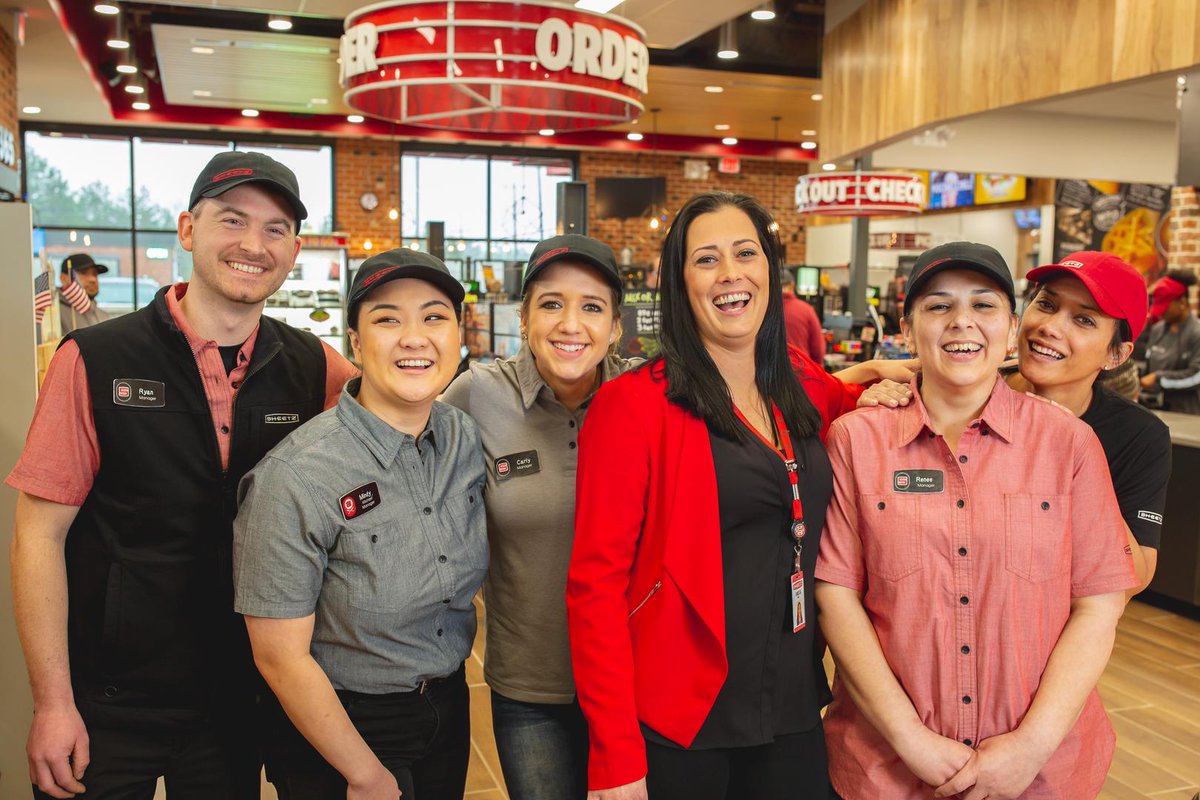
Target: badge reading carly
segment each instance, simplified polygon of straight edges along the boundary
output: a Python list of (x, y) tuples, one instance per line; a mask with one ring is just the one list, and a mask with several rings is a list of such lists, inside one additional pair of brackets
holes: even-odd
[(536, 450), (532, 450), (499, 457), (494, 462), (494, 470), (497, 481), (501, 482), (513, 478), (535, 474), (540, 471), (540, 461)]
[(381, 501), (377, 483), (372, 482), (355, 489), (340, 498), (339, 506), (344, 518), (348, 521), (364, 514), (379, 506)]
[(165, 386), (164, 382), (142, 379), (130, 378), (126, 379), (113, 379), (113, 400), (116, 405), (143, 408), (156, 408), (165, 407)]
[(942, 493), (944, 489), (944, 473), (940, 470), (905, 470), (893, 472), (893, 490), (898, 493), (925, 494)]

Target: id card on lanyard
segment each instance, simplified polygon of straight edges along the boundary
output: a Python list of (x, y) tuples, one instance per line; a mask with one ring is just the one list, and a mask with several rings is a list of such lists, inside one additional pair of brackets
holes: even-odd
[(737, 418), (775, 453), (783, 459), (791, 489), (792, 499), (792, 521), (790, 527), (794, 551), (793, 569), (790, 579), (791, 602), (794, 633), (803, 630), (806, 624), (804, 577), (802, 565), (803, 542), (806, 535), (806, 528), (803, 517), (803, 511), (798, 484), (798, 465), (786, 423), (778, 406), (772, 403), (772, 412), (776, 430), (780, 440), (779, 448), (762, 436), (737, 407), (734, 408)]

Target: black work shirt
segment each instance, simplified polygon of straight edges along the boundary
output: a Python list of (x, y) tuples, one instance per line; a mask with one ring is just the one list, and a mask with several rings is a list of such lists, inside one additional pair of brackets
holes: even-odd
[(1172, 452), (1169, 429), (1155, 414), (1097, 384), (1094, 388), (1091, 405), (1080, 418), (1093, 429), (1103, 448), (1122, 516), (1140, 545), (1157, 549), (1159, 545), (1168, 483), (1170, 477)]
[[(794, 442), (807, 533), (802, 558), (805, 580), (806, 627), (793, 634), (790, 578), (793, 571), (792, 490), (781, 455), (750, 432), (742, 443), (725, 437), (709, 425), (709, 435), (716, 475), (720, 518), (725, 611), (726, 652), (729, 666), (728, 676), (690, 749), (709, 749), (767, 744), (778, 736), (810, 730), (820, 724), (820, 709), (830, 701), (822, 659), (824, 641), (819, 637), (813, 596), (815, 563), (826, 510), (832, 491), (832, 470), (826, 453), (816, 436)], [(645, 727), (647, 738), (657, 743), (679, 746)]]

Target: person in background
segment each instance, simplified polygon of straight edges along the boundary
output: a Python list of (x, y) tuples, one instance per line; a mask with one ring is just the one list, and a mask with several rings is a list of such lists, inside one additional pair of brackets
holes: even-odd
[(1147, 373), (1141, 377), (1141, 389), (1148, 391), (1162, 390), (1164, 410), (1192, 414), (1200, 414), (1200, 323), (1192, 313), (1188, 296), (1190, 288), (1198, 282), (1195, 274), (1185, 270), (1170, 270), (1151, 290), (1152, 305), (1150, 315), (1158, 320), (1150, 329), (1147, 340)]
[(234, 543), (235, 609), (244, 615), (256, 663), (278, 700), (266, 699), (266, 771), (283, 800), (433, 800), (462, 800), (470, 747), (469, 695), (463, 670), (476, 633), (475, 595), (487, 570), (488, 551), (482, 495), (484, 468), (477, 426), (464, 412), (435, 400), (452, 379), (459, 360), (461, 306), (465, 291), (439, 258), (400, 247), (369, 258), (358, 268), (347, 299), (350, 342), (364, 373), (347, 384), (336, 407), (308, 422), (269, 454), (241, 482)]
[(50, 362), (21, 459), (5, 481), (20, 491), (11, 550), (15, 617), (30, 677), (35, 711), (26, 748), (35, 797), (152, 798), (159, 776), (164, 776), (169, 797), (246, 800), (259, 797), (261, 763), (253, 716), (260, 680), (254, 670), (244, 626), (232, 609), (231, 557), (237, 481), (288, 433), (335, 401), (342, 386), (357, 370), (314, 336), (262, 315), (264, 302), (287, 279), (300, 250), (299, 224), (307, 214), (292, 170), (264, 155), (241, 151), (218, 154), (202, 169), (178, 223), (178, 240), (194, 261), (192, 281), (163, 288), (149, 305), (130, 314), (69, 334)]
[(573, 233), (550, 238), (535, 246), (523, 276), (521, 315), (522, 348), (515, 357), (476, 366), (453, 382), (442, 400), (469, 413), (479, 424), (487, 468), (486, 507), (491, 566), (484, 587), (488, 620), (484, 676), (491, 689), (493, 730), (506, 786), (512, 800), (583, 800), (587, 790), (587, 727), (577, 699), (572, 674), (564, 596), (574, 531), (577, 443), (591, 400), (601, 385), (642, 362), (613, 354), (620, 335), (621, 281), (611, 248), (594, 239)]
[(788, 343), (802, 351), (818, 364), (822, 364), (826, 351), (826, 344), (820, 321), (811, 305), (796, 295), (795, 291), (796, 281), (795, 271), (783, 267), (780, 275), (783, 294), (783, 310), (786, 334)]
[(645, 283), (645, 288), (656, 290), (659, 288), (661, 263), (661, 254), (656, 253), (652, 259), (650, 264), (646, 272)]
[[(72, 331), (94, 325), (108, 319), (109, 315), (97, 306), (95, 300), (99, 292), (99, 275), (108, 272), (107, 266), (97, 263), (86, 253), (77, 253), (67, 257), (62, 263), (60, 273), (59, 312), (62, 333), (64, 337)], [(78, 284), (90, 302), (86, 312), (80, 313), (67, 294), (79, 290), (71, 288), (72, 281)]]
[[(1155, 572), (1173, 453), (1169, 429), (1155, 414), (1103, 387), (1101, 378), (1132, 367), (1127, 361), (1146, 321), (1146, 287), (1142, 275), (1116, 255), (1083, 250), (1069, 255), (1059, 263), (1030, 270), (1027, 279), (1038, 287), (1022, 317), (1018, 337), (1019, 371), (1006, 378), (1012, 388), (1031, 391), (1055, 402), (1091, 426), (1103, 447), (1123, 520), (1141, 590), (1148, 586)], [(1136, 373), (1130, 370), (1127, 381), (1137, 391)]]
[(833, 787), (844, 800), (922, 800), (945, 797), (1087, 800), (1100, 794), (1114, 750), (1115, 737), (1095, 688), (1110, 655), (1127, 590), (1137, 585), (1125, 532), (1099, 443), (1089, 427), (1053, 403), (1012, 390), (997, 374), (1017, 331), (1011, 271), (997, 251), (984, 245), (956, 242), (934, 248), (917, 259), (905, 304), (902, 332), (923, 365), (912, 404), (899, 411), (862, 410), (836, 420), (828, 437), (835, 484), (815, 573), (822, 626), (837, 665), (833, 702), (825, 717)]

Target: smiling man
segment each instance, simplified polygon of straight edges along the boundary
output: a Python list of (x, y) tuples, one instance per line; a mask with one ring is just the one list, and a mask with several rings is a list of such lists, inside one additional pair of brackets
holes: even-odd
[(356, 373), (348, 361), (313, 336), (261, 315), (265, 300), (287, 277), (301, 248), (298, 225), (306, 216), (295, 176), (287, 167), (260, 153), (229, 152), (216, 155), (200, 174), (178, 223), (179, 242), (194, 256), (192, 279), (162, 289), (149, 306), (130, 314), (68, 335), (50, 365), (22, 457), (6, 482), (20, 491), (12, 550), (15, 611), (34, 696), (34, 714), (27, 749), (35, 797), (151, 798), (161, 775), (172, 798), (258, 798), (260, 763), (251, 715), (258, 687), (244, 628), (232, 608), (231, 545), (238, 482), (277, 442), (336, 400), (342, 384)]

